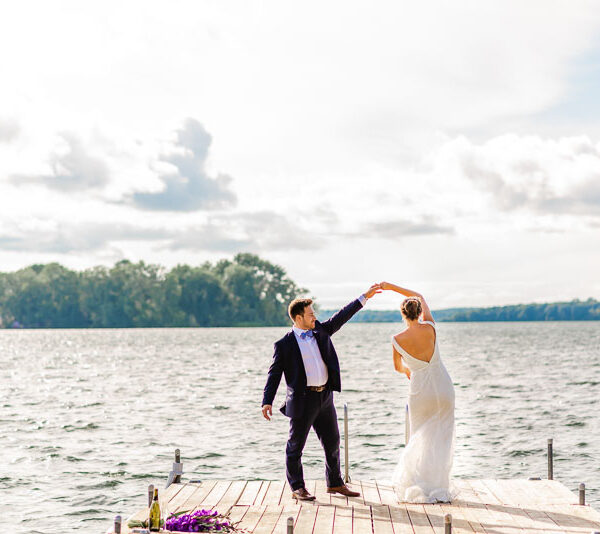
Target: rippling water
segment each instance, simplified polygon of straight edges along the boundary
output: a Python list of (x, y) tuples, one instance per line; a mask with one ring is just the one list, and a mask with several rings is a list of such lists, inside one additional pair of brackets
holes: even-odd
[[(64, 330), (0, 331), (0, 487), (2, 524), (18, 532), (48, 533), (74, 531), (103, 532), (117, 513), (125, 516), (144, 504), (148, 483), (164, 485), (175, 448), (181, 448), (186, 478), (284, 479), (284, 450), (288, 421), (278, 413), (270, 423), (261, 419), (259, 406), (274, 341), (287, 330), (283, 328), (227, 329)], [(438, 329), (441, 354), (456, 386), (457, 440), (454, 475), (460, 477), (546, 477), (546, 438), (555, 438), (555, 478), (574, 490), (582, 480), (588, 486), (590, 503), (600, 507), (600, 323), (441, 323)], [(406, 378), (393, 371), (389, 338), (400, 326), (388, 324), (348, 324), (334, 339), (342, 365), (343, 392), (335, 400), (341, 417), (343, 403), (349, 403), (351, 475), (357, 478), (383, 478), (395, 465), (403, 443)], [(306, 478), (322, 478), (324, 469), (321, 449), (315, 436), (310, 435), (304, 457)], [(281, 387), (274, 405), (279, 406), (285, 389)]]

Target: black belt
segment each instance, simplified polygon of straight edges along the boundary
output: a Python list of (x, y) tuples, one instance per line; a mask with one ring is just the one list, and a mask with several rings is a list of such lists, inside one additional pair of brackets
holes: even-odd
[(325, 385), (319, 386), (307, 386), (307, 390), (317, 392), (321, 392), (325, 390), (326, 388), (326, 383)]

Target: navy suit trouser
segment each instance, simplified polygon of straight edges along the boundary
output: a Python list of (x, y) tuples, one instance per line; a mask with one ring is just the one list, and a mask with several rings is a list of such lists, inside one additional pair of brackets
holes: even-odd
[(315, 431), (325, 452), (326, 468), (326, 479), (328, 487), (334, 487), (343, 485), (340, 467), (340, 437), (336, 412), (333, 400), (333, 392), (328, 390), (321, 392), (315, 392), (308, 390), (305, 396), (304, 411), (300, 417), (290, 419), (290, 427), (289, 436), (286, 448), (286, 476), (292, 490), (305, 487), (301, 457), (311, 426)]

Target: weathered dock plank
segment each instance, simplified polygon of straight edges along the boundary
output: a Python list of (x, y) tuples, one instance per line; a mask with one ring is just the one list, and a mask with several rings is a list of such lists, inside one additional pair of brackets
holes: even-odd
[(262, 485), (268, 483), (263, 481), (248, 481), (243, 492), (238, 501), (237, 505), (252, 505), (254, 504)]
[[(325, 481), (307, 481), (307, 489), (318, 498), (313, 502), (296, 502), (285, 481), (205, 481), (200, 484), (174, 484), (162, 493), (162, 499), (168, 501), (167, 510), (171, 512), (192, 510), (198, 508), (212, 508), (229, 515), (232, 522), (239, 522), (239, 526), (254, 534), (285, 534), (288, 516), (294, 518), (294, 534), (443, 534), (445, 514), (452, 515), (452, 530), (454, 534), (491, 534), (558, 533), (577, 534), (600, 530), (600, 513), (589, 506), (580, 506), (576, 495), (558, 481), (544, 480), (512, 480), (486, 479), (482, 480), (457, 480), (454, 484), (457, 494), (452, 503), (432, 504), (399, 503), (392, 486), (388, 483), (374, 480), (355, 481), (351, 486), (361, 492), (361, 497), (348, 499), (344, 496), (327, 494)], [(148, 509), (144, 506), (129, 518), (144, 519)]]
[(232, 481), (229, 487), (223, 496), (215, 506), (220, 513), (224, 514), (228, 513), (231, 508), (238, 503), (240, 498), (244, 491), (247, 484), (247, 481)]
[(462, 503), (460, 503), (453, 507), (444, 505), (444, 512), (454, 514), (457, 510), (463, 519), (467, 521), (472, 532), (480, 533), (484, 533), (486, 532), (479, 520), (478, 516), (476, 512), (472, 507), (466, 506)]
[(250, 508), (249, 506), (241, 505), (232, 507), (229, 514), (230, 519), (232, 523), (236, 523), (242, 520), (244, 516)]
[(336, 506), (335, 510), (333, 530), (333, 534), (347, 534), (352, 532), (352, 508), (347, 506)]
[(572, 505), (569, 509), (572, 514), (578, 516), (586, 521), (586, 526), (590, 525), (589, 526), (595, 530), (600, 530), (600, 512), (589, 506)]
[(373, 532), (372, 524), (371, 515), (371, 510), (370, 506), (360, 505), (354, 505), (353, 508), (353, 531), (360, 532)]
[(490, 491), (484, 480), (471, 480), (470, 482), (472, 488), (477, 495), (480, 501), (485, 504), (502, 504), (498, 497), (494, 493)]
[(381, 501), (382, 504), (387, 505), (393, 505), (397, 504), (398, 500), (394, 491), (391, 485), (380, 482), (376, 482)]
[(361, 481), (362, 490), (361, 495), (364, 504), (373, 505), (378, 505), (382, 504), (380, 495), (375, 481)]
[(267, 505), (264, 512), (261, 517), (258, 523), (253, 531), (256, 534), (271, 534), (273, 531), (282, 513), (283, 507), (278, 504), (274, 505)]
[(168, 511), (171, 513), (177, 513), (177, 512), (190, 509), (184, 507), (189, 498), (196, 492), (203, 492), (210, 491), (216, 482), (214, 481), (208, 481), (202, 484), (190, 484), (186, 485), (177, 493), (173, 499), (169, 500)]
[(280, 517), (273, 530), (273, 533), (286, 533), (287, 525), (287, 518), (292, 517), (295, 523), (297, 519), (300, 512), (300, 507), (296, 504), (287, 504), (283, 506), (283, 508)]
[(249, 507), (248, 511), (245, 514), (239, 524), (239, 527), (252, 531), (256, 528), (266, 510), (266, 506), (261, 505), (259, 506)]
[[(451, 506), (443, 504), (439, 506), (442, 516), (449, 514), (452, 516), (452, 530), (454, 534), (471, 534), (476, 531), (465, 516), (464, 510), (459, 506)], [(479, 525), (481, 529), (479, 532), (483, 531), (483, 528)]]
[(331, 534), (333, 530), (334, 517), (335, 507), (328, 504), (319, 505), (313, 531), (313, 534)]
[(375, 505), (371, 507), (372, 514), (373, 530), (373, 534), (394, 534), (394, 532), (389, 506), (385, 505)]
[(306, 502), (302, 502), (300, 510), (295, 526), (295, 531), (302, 532), (313, 533), (314, 526), (316, 518), (318, 507), (313, 504), (310, 504)]
[(314, 494), (318, 503), (320, 504), (331, 504), (331, 494), (327, 493), (327, 483), (323, 480), (317, 480), (315, 485), (315, 489)]
[(231, 481), (223, 480), (216, 483), (211, 491), (200, 499), (195, 495), (185, 504), (192, 509), (203, 508), (214, 508), (227, 492), (232, 483)]
[(284, 489), (287, 489), (287, 485), (282, 481), (272, 481), (269, 486), (264, 498), (263, 503), (265, 505), (279, 505), (283, 494)]
[(415, 534), (432, 534), (434, 531), (424, 506), (420, 504), (413, 504), (407, 503), (405, 506), (407, 512)]
[(415, 532), (412, 525), (408, 512), (406, 509), (405, 505), (397, 504), (393, 506), (389, 506), (392, 523), (395, 534), (412, 534)]
[(256, 499), (254, 503), (255, 506), (262, 505), (266, 494), (270, 486), (271, 482), (272, 481), (264, 481), (257, 495)]

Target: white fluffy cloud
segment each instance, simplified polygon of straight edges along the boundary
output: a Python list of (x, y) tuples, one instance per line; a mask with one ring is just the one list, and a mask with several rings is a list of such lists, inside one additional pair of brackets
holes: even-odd
[(485, 195), (491, 205), (501, 212), (525, 211), (535, 215), (560, 217), (568, 215), (600, 218), (600, 142), (594, 143), (586, 136), (545, 139), (538, 136), (520, 136), (508, 134), (493, 138), (481, 144), (474, 143), (463, 137), (450, 141), (439, 152), (438, 172), (452, 167), (469, 180), (474, 188)]
[(160, 161), (170, 164), (170, 170), (159, 177), (163, 184), (161, 191), (154, 192), (135, 192), (132, 197), (133, 204), (142, 209), (164, 211), (194, 211), (202, 209), (216, 209), (234, 206), (237, 200), (235, 195), (229, 188), (232, 177), (222, 174), (212, 177), (206, 173), (206, 163), (212, 138), (199, 121), (187, 117), (182, 128), (177, 131), (176, 151), (159, 157)]
[(49, 174), (31, 175), (16, 174), (11, 177), (11, 181), (17, 184), (36, 183), (44, 185), (50, 188), (68, 192), (103, 188), (109, 181), (109, 171), (107, 165), (102, 159), (90, 155), (86, 150), (81, 140), (76, 135), (69, 133), (64, 133), (60, 135), (63, 146), (58, 151), (51, 154), (48, 162), (50, 169)]

